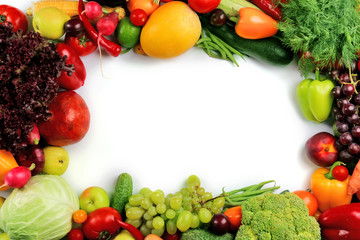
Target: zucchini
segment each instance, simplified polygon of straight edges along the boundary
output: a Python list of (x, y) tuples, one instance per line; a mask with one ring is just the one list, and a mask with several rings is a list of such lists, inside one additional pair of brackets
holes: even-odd
[(133, 191), (133, 183), (131, 175), (127, 173), (123, 173), (119, 175), (119, 176), (116, 183), (115, 188), (114, 194), (112, 195), (111, 202), (110, 206), (114, 208), (122, 215), (124, 212), (125, 205), (127, 204), (129, 199), (132, 195)]
[(235, 29), (226, 24), (220, 27), (214, 26), (210, 23), (209, 15), (199, 14), (199, 17), (203, 28), (206, 29), (243, 54), (253, 58), (268, 62), (273, 64), (280, 65), (286, 65), (290, 63), (293, 59), (293, 53), (287, 48), (282, 44), (280, 40), (274, 37), (267, 38), (263, 39), (254, 40), (246, 39), (240, 37), (236, 34)]
[(234, 235), (230, 233), (228, 233), (221, 235), (217, 235), (205, 229), (197, 228), (195, 229), (190, 229), (182, 233), (180, 240), (234, 240)]

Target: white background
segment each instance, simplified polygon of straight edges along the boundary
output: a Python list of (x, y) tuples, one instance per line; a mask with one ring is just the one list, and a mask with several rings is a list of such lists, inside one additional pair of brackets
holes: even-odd
[[(200, 48), (193, 48), (186, 53), (173, 59), (161, 60), (135, 54), (130, 52), (115, 58), (111, 56), (104, 56), (102, 60), (103, 71), (106, 78), (102, 77), (98, 52), (82, 58), (87, 70), (87, 78), (84, 86), (76, 91), (87, 101), (91, 116), (90, 130), (82, 141), (66, 148), (70, 155), (70, 166), (63, 177), (68, 180), (78, 194), (89, 186), (99, 186), (112, 193), (118, 175), (126, 171), (133, 176), (135, 192), (142, 187), (149, 187), (154, 190), (163, 189), (166, 193), (175, 192), (184, 186), (187, 177), (192, 174), (199, 175), (204, 187), (215, 194), (220, 193), (223, 186), (227, 190), (272, 179), (284, 190), (305, 189), (309, 187), (310, 176), (317, 167), (308, 160), (304, 154), (304, 144), (309, 137), (323, 130), (331, 132), (330, 126), (310, 122), (304, 119), (299, 111), (295, 94), (295, 88), (302, 79), (294, 62), (283, 68), (248, 58), (244, 61), (237, 57), (240, 67), (236, 67), (229, 62), (210, 58)], [(16, 0), (10, 1), (0, 0), (0, 4), (9, 4), (24, 11), (31, 5), (31, 1)]]

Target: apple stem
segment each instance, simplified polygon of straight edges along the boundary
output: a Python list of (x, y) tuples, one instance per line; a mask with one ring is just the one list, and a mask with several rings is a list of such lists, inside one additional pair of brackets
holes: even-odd
[(328, 173), (324, 174), (327, 179), (331, 179), (329, 180), (335, 179), (333, 176), (332, 171), (333, 173), (333, 170), (336, 166), (345, 165), (344, 163), (340, 161), (335, 161), (337, 162), (334, 162), (330, 169), (330, 171)]

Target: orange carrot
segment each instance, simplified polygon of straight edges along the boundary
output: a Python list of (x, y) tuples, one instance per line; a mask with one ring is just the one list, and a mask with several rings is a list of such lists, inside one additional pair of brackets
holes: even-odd
[(360, 190), (360, 160), (356, 165), (354, 169), (353, 173), (349, 180), (348, 184), (347, 191), (349, 195), (352, 195)]

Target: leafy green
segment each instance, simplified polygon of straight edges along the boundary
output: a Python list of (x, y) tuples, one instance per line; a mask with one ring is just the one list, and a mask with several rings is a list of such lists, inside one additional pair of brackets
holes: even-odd
[(296, 53), (311, 53), (311, 57), (304, 55), (299, 59), (299, 68), (301, 72), (305, 76), (317, 68), (321, 69), (335, 66), (336, 60), (342, 65), (348, 67), (352, 61), (357, 59), (357, 53), (360, 49), (360, 27), (359, 0), (291, 0), (286, 4), (282, 4), (283, 19), (278, 26), (282, 34), (280, 38), (286, 46), (290, 48)]
[(53, 175), (38, 175), (31, 178), (29, 182), (22, 188), (14, 189), (0, 209), (0, 228), (10, 236), (10, 239), (33, 240), (55, 240), (60, 239), (66, 235), (71, 229), (72, 225), (72, 215), (79, 207), (79, 201), (77, 195), (68, 183), (61, 177)]

